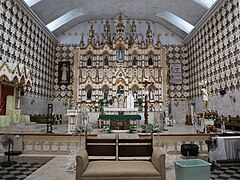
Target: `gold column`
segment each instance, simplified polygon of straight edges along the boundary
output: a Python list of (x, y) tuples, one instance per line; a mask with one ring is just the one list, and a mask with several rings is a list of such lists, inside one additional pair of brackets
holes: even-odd
[(162, 91), (163, 99), (163, 104), (164, 106), (168, 106), (169, 104), (168, 90), (169, 86), (168, 77), (168, 71), (167, 56), (167, 52), (166, 48), (163, 48), (162, 51), (162, 79), (163, 87)]
[(77, 110), (78, 94), (78, 49), (74, 49), (73, 70), (73, 80), (72, 89), (73, 93), (72, 100), (72, 104), (75, 110), (76, 108)]

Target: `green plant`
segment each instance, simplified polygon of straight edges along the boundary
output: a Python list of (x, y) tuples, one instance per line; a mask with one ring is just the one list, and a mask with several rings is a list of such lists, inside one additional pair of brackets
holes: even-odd
[(80, 122), (75, 128), (74, 134), (75, 133), (76, 134), (87, 133), (91, 131), (92, 129), (92, 125), (89, 123), (85, 123), (87, 124), (83, 123), (81, 124)]
[(153, 124), (150, 124), (152, 123), (142, 125), (141, 127), (143, 131), (145, 131), (147, 133), (158, 133), (163, 131), (163, 125), (161, 123), (157, 122)]
[(129, 127), (129, 133), (133, 133), (138, 131), (137, 130), (136, 127), (137, 129), (136, 125), (130, 124)]

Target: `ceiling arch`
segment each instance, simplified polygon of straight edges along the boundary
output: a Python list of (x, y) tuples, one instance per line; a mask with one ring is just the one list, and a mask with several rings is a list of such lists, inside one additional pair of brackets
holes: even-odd
[[(86, 21), (99, 20), (112, 19), (120, 12), (124, 14), (125, 18), (129, 19), (148, 20), (159, 23), (183, 39), (206, 13), (211, 5), (216, 1), (214, 0), (147, 0), (149, 1), (143, 0), (88, 0), (89, 1), (81, 0), (24, 0), (43, 22), (44, 24), (49, 26), (54, 35), (56, 36), (60, 35), (75, 26)], [(59, 21), (59, 24), (56, 22)]]

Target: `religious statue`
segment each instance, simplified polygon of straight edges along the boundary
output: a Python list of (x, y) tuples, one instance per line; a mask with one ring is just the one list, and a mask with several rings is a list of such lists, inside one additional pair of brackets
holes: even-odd
[(68, 69), (65, 63), (64, 62), (61, 68), (62, 74), (61, 78), (61, 82), (68, 82), (67, 73), (68, 73)]
[(134, 108), (134, 98), (131, 92), (130, 93), (127, 98), (127, 108)]
[(133, 21), (131, 27), (131, 31), (132, 33), (136, 33), (136, 26), (135, 21)]
[(201, 93), (204, 106), (205, 111), (207, 109), (208, 109), (209, 95), (206, 85), (207, 84), (203, 84), (201, 89)]
[(119, 85), (117, 90), (117, 94), (124, 94), (124, 89), (122, 85)]
[(90, 57), (89, 57), (87, 61), (87, 66), (91, 66), (92, 65), (92, 61)]
[(119, 97), (118, 101), (119, 105), (119, 108), (124, 108), (124, 103), (125, 103), (123, 94), (122, 93)]
[(107, 56), (105, 56), (104, 61), (104, 66), (108, 66), (109, 64), (109, 62)]
[(132, 61), (132, 65), (136, 66), (137, 64), (137, 60), (135, 56), (134, 57)]
[(90, 27), (89, 34), (89, 39), (87, 40), (91, 41), (94, 37), (93, 23), (92, 22)]
[(124, 49), (123, 51), (122, 47), (119, 47), (117, 51), (117, 56), (118, 58), (116, 59), (120, 60), (124, 60)]
[(148, 27), (146, 35), (149, 40), (153, 39), (152, 38), (152, 31), (150, 27), (150, 23), (148, 21), (147, 25), (148, 23)]
[(154, 98), (154, 91), (155, 90), (151, 89), (149, 91), (149, 99), (153, 100)]
[(87, 100), (90, 100), (91, 99), (92, 91), (89, 89), (87, 92)]
[(108, 99), (108, 90), (104, 90), (104, 99)]

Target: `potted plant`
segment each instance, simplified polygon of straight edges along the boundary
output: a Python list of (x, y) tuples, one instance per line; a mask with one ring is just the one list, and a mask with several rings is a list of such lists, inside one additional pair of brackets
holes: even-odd
[(111, 133), (111, 129), (109, 125), (110, 124), (106, 124), (104, 125), (103, 126), (103, 132)]
[(150, 124), (152, 123), (142, 125), (141, 128), (142, 128), (142, 132), (151, 133), (158, 133), (162, 132), (164, 128), (162, 124), (158, 122), (157, 122), (153, 124)]
[(92, 125), (89, 123), (79, 123), (75, 128), (75, 129), (74, 133), (77, 134), (85, 133), (85, 134), (89, 133), (92, 129)]
[(129, 133), (136, 133), (137, 131), (136, 127), (137, 129), (136, 125), (130, 124), (129, 127)]

